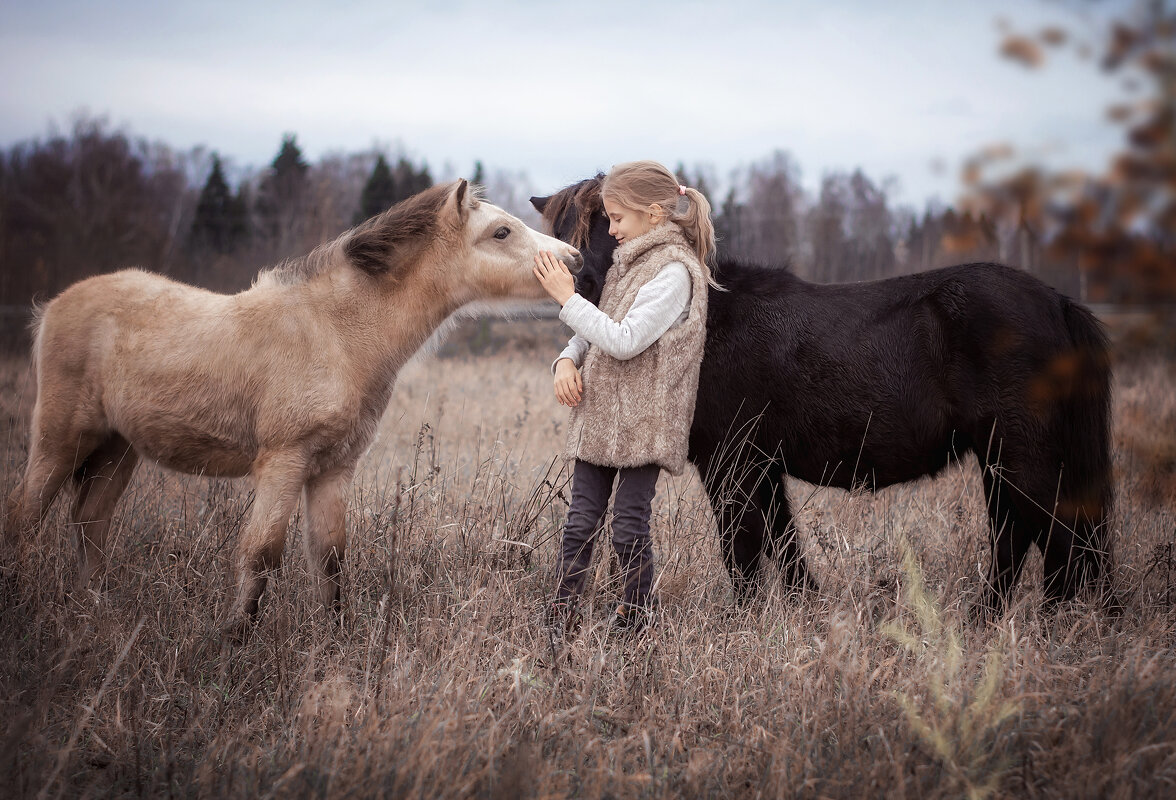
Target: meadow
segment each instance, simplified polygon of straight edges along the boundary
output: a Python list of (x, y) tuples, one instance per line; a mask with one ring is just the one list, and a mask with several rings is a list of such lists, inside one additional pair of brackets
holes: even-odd
[[(1110, 617), (1088, 596), (1052, 615), (1041, 614), (1040, 556), (1032, 555), (1010, 613), (988, 624), (971, 617), (989, 559), (980, 474), (973, 459), (935, 478), (866, 495), (791, 483), (799, 535), (821, 588), (817, 596), (786, 598), (773, 571), (759, 601), (737, 608), (720, 555), (713, 519), (695, 473), (661, 478), (653, 523), (661, 605), (654, 628), (639, 637), (617, 636), (606, 624), (618, 592), (615, 562), (602, 541), (582, 627), (561, 641), (541, 624), (569, 490), (561, 450), (566, 414), (552, 396), (548, 366), (561, 341), (558, 321), (470, 324), (436, 354), (419, 356), (406, 367), (352, 491), (341, 625), (316, 605), (294, 516), (281, 572), (269, 585), (257, 627), (243, 646), (222, 642), (216, 623), (227, 608), (231, 552), (250, 497), (246, 483), (182, 476), (144, 464), (117, 510), (102, 590), (71, 591), (78, 566), (62, 499), (25, 560), (0, 574), (0, 792), (9, 797), (147, 796), (274, 797), (1125, 797), (1176, 794), (1176, 361), (1156, 355), (1117, 359), (1114, 392), (1115, 582), (1125, 613)], [(23, 463), (32, 390), (27, 358), (17, 353), (0, 360), (1, 489), (10, 490)]]

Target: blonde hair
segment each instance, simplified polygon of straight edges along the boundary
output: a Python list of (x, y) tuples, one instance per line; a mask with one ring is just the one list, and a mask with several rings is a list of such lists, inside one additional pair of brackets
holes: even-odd
[(706, 197), (696, 189), (680, 186), (674, 174), (660, 163), (649, 159), (615, 165), (604, 179), (601, 188), (602, 196), (628, 208), (647, 212), (653, 204), (659, 206), (668, 220), (679, 226), (698, 258), (707, 282), (716, 288), (720, 288), (711, 276), (708, 264), (716, 249), (714, 228), (711, 218), (711, 207)]

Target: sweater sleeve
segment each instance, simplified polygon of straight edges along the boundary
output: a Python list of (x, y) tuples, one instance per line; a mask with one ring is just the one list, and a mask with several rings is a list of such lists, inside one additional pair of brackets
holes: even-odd
[(577, 368), (582, 366), (583, 360), (589, 346), (589, 342), (577, 334), (572, 337), (564, 349), (551, 364), (551, 372), (554, 374), (556, 366), (559, 360), (566, 358), (571, 360)]
[(689, 273), (684, 264), (674, 261), (663, 268), (639, 290), (629, 311), (621, 321), (617, 322), (579, 295), (573, 295), (564, 306), (559, 316), (582, 339), (618, 360), (628, 360), (641, 353), (662, 336), (679, 318), (687, 308), (691, 298), (691, 283)]

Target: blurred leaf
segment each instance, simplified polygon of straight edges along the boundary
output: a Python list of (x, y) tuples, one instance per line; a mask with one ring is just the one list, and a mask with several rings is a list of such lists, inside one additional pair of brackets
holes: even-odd
[(1000, 51), (1002, 55), (1029, 68), (1039, 67), (1043, 63), (1044, 57), (1041, 48), (1035, 41), (1027, 37), (1015, 34), (1006, 37), (1001, 46)]
[(1048, 45), (1056, 47), (1063, 45), (1068, 39), (1068, 35), (1066, 31), (1061, 28), (1052, 26), (1044, 29), (1040, 32), (1039, 37), (1042, 42)]

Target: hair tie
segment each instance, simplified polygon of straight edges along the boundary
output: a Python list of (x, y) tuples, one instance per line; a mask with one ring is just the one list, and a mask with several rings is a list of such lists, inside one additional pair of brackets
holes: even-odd
[(679, 185), (679, 195), (685, 196), (687, 187), (683, 185)]

